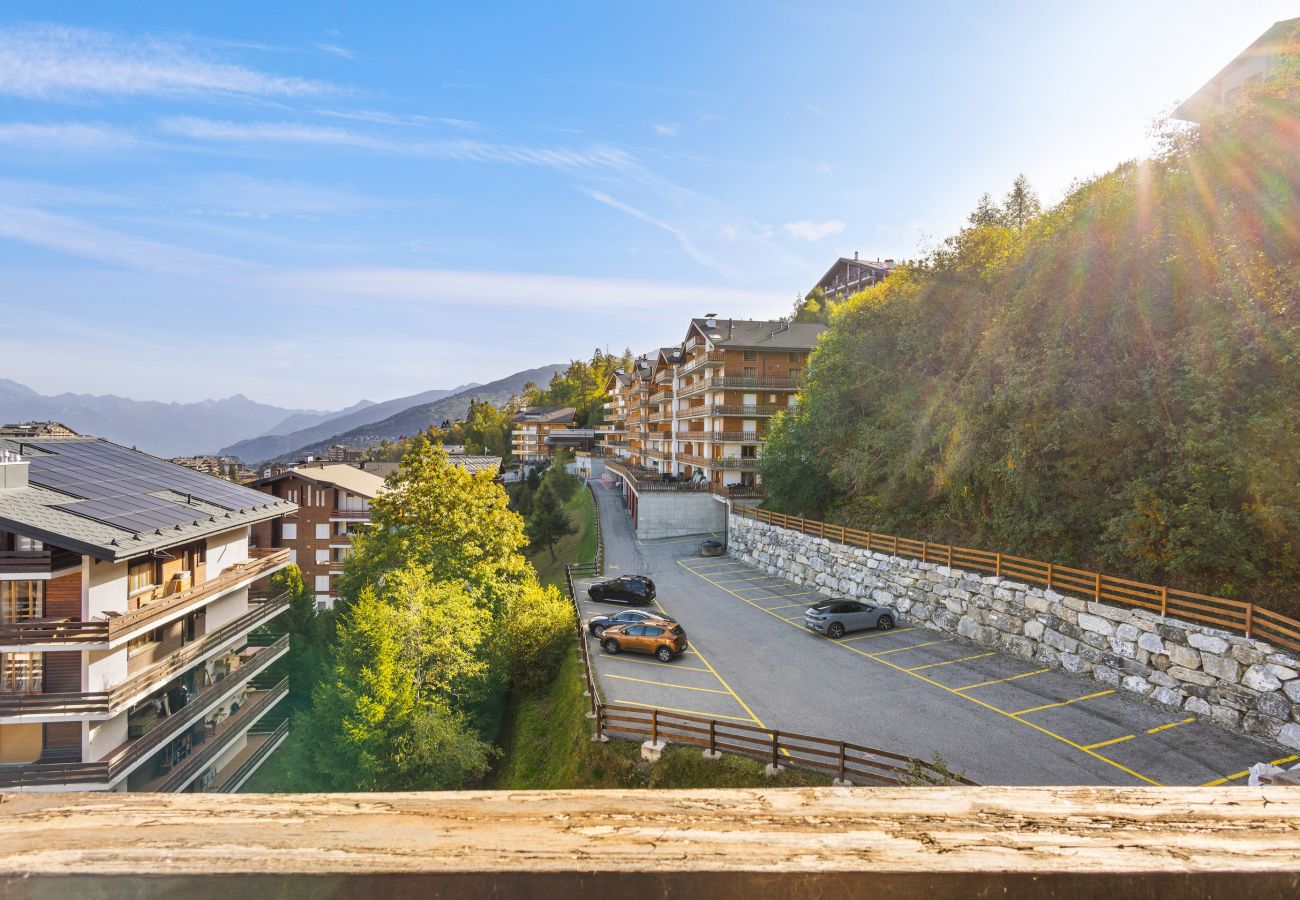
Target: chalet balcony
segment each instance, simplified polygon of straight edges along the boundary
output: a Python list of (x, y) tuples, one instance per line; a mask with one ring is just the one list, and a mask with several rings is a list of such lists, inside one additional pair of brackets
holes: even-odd
[(719, 366), (724, 363), (724, 354), (720, 351), (711, 351), (698, 354), (678, 368), (678, 376), (686, 375), (701, 368)]
[(646, 421), (650, 423), (656, 423), (671, 420), (672, 416), (671, 410), (658, 410), (650, 413), (647, 417)]
[(8, 646), (27, 651), (47, 645), (51, 650), (80, 648), (89, 649), (107, 649), (122, 643), (139, 632), (177, 618), (228, 592), (281, 569), (289, 564), (289, 549), (249, 549), (252, 559), (225, 569), (215, 577), (191, 588), (168, 595), (154, 595), (135, 610), (103, 619), (83, 620), (64, 618), (43, 618), (0, 624), (0, 651)]
[(671, 385), (673, 378), (673, 372), (671, 368), (666, 368), (656, 372), (652, 382), (657, 385)]
[(739, 416), (753, 418), (769, 417), (790, 408), (786, 406), (761, 404), (757, 405), (729, 404), (702, 404), (677, 411), (677, 417), (680, 421), (708, 416)]
[(369, 508), (363, 509), (349, 509), (335, 508), (331, 510), (330, 520), (348, 520), (352, 521), (369, 520), (371, 516), (371, 511)]
[(765, 440), (765, 435), (756, 432), (734, 431), (677, 431), (674, 436), (681, 441), (710, 442), (758, 443)]
[(0, 551), (0, 578), (11, 576), (40, 579), (49, 577), (52, 573), (80, 566), (81, 556), (73, 552), (59, 549), (47, 549), (38, 551)]
[(765, 489), (763, 485), (731, 484), (727, 485), (710, 483), (710, 494), (728, 499), (765, 499)]
[(708, 457), (689, 454), (677, 454), (677, 462), (710, 469), (729, 470), (752, 470), (758, 468), (760, 460), (753, 458), (729, 457)]
[(92, 720), (107, 718), (216, 653), (223, 647), (242, 640), (249, 632), (266, 624), (289, 608), (289, 595), (284, 593), (270, 599), (255, 601), (245, 614), (198, 638), (160, 660), (157, 664), (130, 677), (107, 691), (67, 693), (0, 693), (0, 722)]
[(248, 746), (241, 753), (232, 759), (226, 768), (207, 790), (213, 793), (235, 793), (246, 783), (251, 776), (282, 743), (287, 737), (290, 720), (286, 718), (274, 725), (263, 722), (256, 723), (248, 730)]
[(627, 481), (638, 492), (707, 492), (709, 486), (704, 482), (679, 479), (665, 473), (631, 463), (615, 463), (607, 460), (606, 468), (610, 473)]
[(650, 395), (649, 400), (651, 404), (661, 403), (669, 400), (673, 392), (665, 390), (660, 390)]
[(95, 785), (105, 787), (119, 780), (190, 727), (200, 722), (220, 702), (251, 681), (287, 652), (289, 639), (286, 634), (272, 644), (261, 649), (251, 661), (200, 692), (181, 709), (161, 719), (141, 735), (120, 745), (104, 759), (96, 762), (38, 763), (0, 767), (0, 788), (21, 788)]

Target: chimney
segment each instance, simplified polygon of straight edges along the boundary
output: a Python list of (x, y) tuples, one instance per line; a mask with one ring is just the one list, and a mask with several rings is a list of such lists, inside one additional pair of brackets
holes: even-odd
[(859, 256), (859, 251), (855, 250), (854, 253), (854, 260), (858, 262)]
[(29, 486), (29, 462), (22, 460), (18, 454), (11, 451), (0, 451), (0, 491), (12, 489), (25, 488)]

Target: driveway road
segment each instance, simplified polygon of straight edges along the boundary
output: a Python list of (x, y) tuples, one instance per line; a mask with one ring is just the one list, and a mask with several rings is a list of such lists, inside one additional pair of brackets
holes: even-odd
[[(1094, 682), (903, 621), (891, 632), (863, 631), (833, 642), (801, 627), (803, 606), (817, 598), (805, 588), (767, 575), (732, 558), (701, 558), (698, 544), (709, 535), (644, 542), (636, 540), (619, 493), (594, 482), (605, 537), (607, 577), (631, 573), (647, 574), (656, 581), (659, 605), (686, 627), (693, 650), (666, 665), (649, 657), (609, 656), (588, 640), (605, 701), (660, 707), (852, 742), (925, 758), (937, 753), (970, 778), (984, 784), (1037, 785), (1104, 785), (1244, 783), (1245, 770), (1255, 762), (1288, 762), (1296, 759), (1277, 746), (1229, 731), (1185, 713), (1158, 708)], [(582, 600), (583, 618), (612, 606)]]

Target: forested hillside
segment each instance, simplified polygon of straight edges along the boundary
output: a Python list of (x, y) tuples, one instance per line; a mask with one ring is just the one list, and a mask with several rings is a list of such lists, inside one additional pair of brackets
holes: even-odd
[(771, 508), (873, 529), (1020, 554), (1300, 611), (1300, 311), (1300, 84), (1294, 64), (1287, 73), (1197, 131), (1169, 133), (1162, 154), (1079, 185), (1055, 209), (1017, 219), (1014, 208), (981, 202), (968, 227), (921, 262), (901, 268), (884, 283), (829, 312), (830, 329), (811, 361), (800, 408), (776, 426), (763, 468)]

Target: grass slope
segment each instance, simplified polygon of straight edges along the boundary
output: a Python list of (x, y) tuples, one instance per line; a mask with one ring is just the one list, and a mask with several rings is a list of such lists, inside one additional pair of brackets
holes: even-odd
[(592, 562), (595, 557), (597, 542), (595, 527), (594, 502), (591, 493), (582, 486), (563, 506), (571, 524), (577, 529), (576, 533), (565, 537), (556, 542), (554, 558), (550, 552), (544, 549), (529, 556), (529, 560), (537, 570), (539, 581), (544, 584), (552, 584), (563, 588), (565, 565), (572, 562)]

